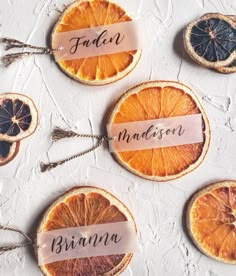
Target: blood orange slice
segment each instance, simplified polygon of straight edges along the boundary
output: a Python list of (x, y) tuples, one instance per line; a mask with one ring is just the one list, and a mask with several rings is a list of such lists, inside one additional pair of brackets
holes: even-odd
[(231, 17), (216, 13), (211, 13), (203, 16), (200, 19), (193, 22), (188, 25), (184, 32), (184, 45), (187, 52), (195, 61), (204, 66), (210, 68), (216, 68), (220, 67), (227, 66), (233, 62), (236, 57), (236, 24), (235, 20)]
[(38, 113), (34, 103), (31, 99), (24, 95), (15, 93), (8, 93), (0, 95), (0, 140), (5, 140), (9, 142), (13, 142), (21, 140), (31, 135), (35, 130), (37, 126), (38, 122)]
[[(99, 188), (86, 186), (88, 187), (75, 187), (63, 195), (51, 205), (44, 215), (42, 220), (38, 228), (37, 232), (44, 232), (57, 229), (81, 226), (99, 224), (127, 221), (131, 221), (135, 224), (132, 216), (127, 207), (115, 197), (106, 191)], [(60, 261), (44, 265), (40, 267), (44, 275), (68, 275), (72, 276), (81, 275), (118, 275), (127, 267), (132, 257), (132, 253), (120, 255), (103, 256)]]
[[(137, 50), (135, 51), (130, 51), (100, 56), (58, 62), (59, 67), (69, 76), (83, 83), (91, 85), (104, 85), (118, 80), (124, 77), (134, 69), (138, 62), (141, 55), (141, 50)], [(108, 25), (132, 20), (122, 8), (115, 4), (104, 0), (97, 0), (93, 1), (77, 1), (68, 7), (66, 9), (55, 26), (53, 32), (53, 33), (73, 31), (74, 30), (94, 27), (104, 25)], [(55, 48), (53, 38), (52, 40), (52, 48)]]
[(222, 182), (216, 183), (205, 188), (196, 193), (192, 198), (188, 206), (187, 215), (187, 227), (190, 235), (197, 247), (206, 255), (219, 261), (227, 263), (236, 264), (236, 181), (224, 181)]
[(180, 83), (168, 81), (156, 81), (141, 84), (127, 91), (118, 102), (111, 115), (109, 122), (111, 124), (115, 124), (164, 118), (196, 114), (202, 114), (203, 122), (202, 130), (204, 138), (204, 142), (193, 144), (162, 148), (121, 152), (115, 152), (114, 156), (121, 165), (131, 172), (146, 179), (160, 181), (166, 181), (180, 177), (190, 172), (199, 166), (204, 159), (208, 149), (210, 138), (209, 124), (205, 112), (197, 99), (188, 87)]
[(17, 154), (19, 150), (20, 142), (16, 142), (12, 143), (5, 141), (0, 141), (0, 166), (6, 165), (8, 163), (14, 159)]

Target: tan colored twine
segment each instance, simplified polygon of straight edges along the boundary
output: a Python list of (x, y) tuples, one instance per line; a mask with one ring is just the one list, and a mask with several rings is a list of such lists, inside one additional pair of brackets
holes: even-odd
[(12, 245), (0, 246), (0, 255), (1, 255), (6, 252), (21, 248), (24, 248), (30, 245), (31, 245), (35, 246), (33, 240), (26, 234), (22, 231), (18, 229), (5, 226), (0, 225), (0, 230), (10, 231), (19, 233), (19, 234), (25, 238), (28, 242), (23, 244), (18, 244)]
[(112, 140), (114, 138), (109, 138), (105, 136), (97, 135), (83, 134), (79, 134), (75, 132), (71, 131), (66, 131), (62, 129), (58, 128), (55, 128), (52, 134), (52, 140), (55, 142), (61, 139), (66, 138), (76, 137), (85, 138), (93, 138), (97, 139), (97, 144), (92, 147), (92, 148), (68, 158), (57, 162), (53, 162), (48, 164), (41, 163), (40, 165), (41, 169), (41, 172), (49, 171), (50, 170), (66, 163), (76, 158), (78, 158), (87, 154), (95, 150), (102, 145), (106, 141)]
[(17, 60), (18, 60), (24, 57), (25, 56), (39, 55), (52, 54), (53, 52), (53, 50), (49, 48), (45, 47), (34, 46), (29, 44), (24, 43), (18, 40), (10, 38), (1, 38), (0, 40), (0, 44), (1, 43), (5, 45), (5, 50), (7, 51), (14, 48), (28, 48), (36, 50), (38, 51), (36, 51), (28, 52), (30, 51), (24, 52), (20, 52), (8, 54), (1, 57), (1, 60), (4, 66), (7, 67)]

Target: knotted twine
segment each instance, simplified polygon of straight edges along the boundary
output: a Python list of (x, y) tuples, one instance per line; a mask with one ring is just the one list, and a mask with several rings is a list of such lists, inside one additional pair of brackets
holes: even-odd
[(18, 233), (23, 237), (25, 238), (27, 242), (25, 243), (12, 245), (0, 246), (0, 255), (4, 254), (6, 252), (21, 248), (24, 248), (30, 245), (32, 245), (34, 247), (36, 246), (33, 240), (26, 234), (22, 231), (18, 229), (5, 226), (0, 225), (0, 230), (2, 230), (14, 232)]
[(76, 158), (80, 157), (89, 153), (93, 151), (99, 147), (103, 145), (104, 142), (111, 140), (115, 139), (114, 138), (110, 138), (106, 136), (102, 135), (101, 135), (79, 134), (75, 132), (71, 131), (67, 131), (60, 128), (55, 128), (52, 134), (52, 140), (55, 142), (61, 139), (66, 138), (76, 137), (87, 138), (93, 138), (97, 139), (97, 144), (95, 145), (91, 148), (83, 152), (77, 154), (73, 156), (63, 160), (56, 162), (54, 162), (47, 164), (42, 163), (40, 164), (41, 172), (49, 171), (50, 170), (57, 167), (58, 166), (70, 161)]
[(7, 51), (11, 49), (18, 48), (27, 48), (32, 49), (37, 51), (26, 51), (14, 53), (7, 54), (2, 57), (1, 56), (1, 61), (5, 67), (7, 67), (17, 60), (18, 60), (25, 56), (40, 55), (52, 54), (55, 50), (59, 50), (60, 49), (56, 49), (54, 50), (49, 48), (45, 47), (34, 46), (29, 44), (27, 44), (18, 40), (10, 38), (0, 38), (0, 43), (5, 45), (5, 50)]

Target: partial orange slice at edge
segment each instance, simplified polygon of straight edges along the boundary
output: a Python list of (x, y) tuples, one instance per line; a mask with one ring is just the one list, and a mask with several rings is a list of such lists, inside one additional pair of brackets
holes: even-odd
[(208, 119), (201, 105), (196, 97), (192, 92), (190, 88), (180, 83), (169, 81), (155, 81), (140, 84), (127, 91), (120, 99), (116, 105), (109, 119), (109, 124), (115, 124), (141, 121), (197, 114), (202, 114), (203, 124), (202, 129), (204, 141), (200, 143), (161, 148), (155, 148), (151, 149), (122, 152), (116, 152), (113, 154), (116, 160), (124, 167), (131, 172), (143, 178), (158, 181), (166, 181), (178, 178), (194, 170), (201, 164), (204, 159), (208, 149), (210, 140), (210, 131)]
[(188, 205), (187, 212), (187, 228), (190, 236), (195, 244), (199, 249), (202, 252), (206, 255), (218, 261), (232, 264), (236, 264), (236, 181), (221, 181), (223, 182), (216, 183), (202, 189), (193, 196)]
[[(126, 221), (132, 221), (136, 229), (136, 226), (134, 220), (130, 212), (126, 206), (109, 192), (99, 188), (87, 186), (73, 188), (57, 199), (48, 209), (44, 215), (37, 229), (37, 233), (42, 232), (55, 230), (57, 229), (90, 225), (110, 223)], [(55, 262), (41, 266), (40, 268), (43, 273), (48, 276), (61, 275), (68, 275), (72, 276), (81, 275), (89, 275), (93, 276), (100, 275), (119, 275), (128, 265), (133, 255), (134, 254), (129, 253), (120, 255), (103, 256), (75, 259)]]
[[(58, 61), (59, 68), (72, 78), (83, 83), (91, 85), (103, 85), (111, 83), (123, 78), (133, 70), (139, 61), (141, 54), (141, 50), (137, 50), (133, 51), (129, 51), (93, 57), (84, 58), (73, 60)], [(62, 32), (66, 32), (81, 29), (124, 22), (132, 20), (122, 8), (116, 4), (105, 0), (95, 0), (91, 1), (83, 0), (81, 1), (76, 1), (66, 8), (53, 29), (53, 33)], [(54, 48), (53, 44), (54, 44), (52, 39), (52, 48)]]

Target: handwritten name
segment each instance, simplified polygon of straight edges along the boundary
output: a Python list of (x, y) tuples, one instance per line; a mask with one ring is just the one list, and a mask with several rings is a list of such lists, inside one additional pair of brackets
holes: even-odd
[(52, 252), (56, 252), (54, 253), (59, 254), (66, 251), (77, 249), (80, 247), (84, 247), (89, 246), (96, 247), (100, 245), (102, 246), (106, 246), (111, 242), (115, 244), (119, 243), (122, 239), (122, 236), (118, 236), (117, 234), (113, 233), (114, 234), (110, 234), (107, 232), (102, 235), (94, 234), (91, 236), (87, 237), (81, 236), (77, 238), (74, 236), (71, 237), (71, 239), (65, 238), (67, 237), (59, 236), (57, 237), (52, 240), (51, 251)]
[(70, 39), (71, 40), (69, 41), (74, 43), (72, 47), (70, 48), (70, 52), (71, 54), (75, 54), (78, 50), (79, 46), (85, 47), (89, 48), (91, 45), (95, 45), (97, 49), (98, 48), (102, 47), (103, 45), (110, 44), (118, 45), (121, 44), (125, 37), (124, 35), (122, 36), (119, 32), (114, 35), (115, 36), (109, 37), (109, 33), (108, 30), (104, 30), (99, 34), (97, 38), (90, 40), (92, 39), (86, 39), (86, 36), (78, 37), (74, 37)]
[(118, 139), (119, 142), (122, 141), (129, 143), (134, 140), (138, 141), (142, 139), (149, 140), (153, 138), (159, 139), (160, 140), (164, 138), (165, 136), (174, 135), (182, 136), (184, 134), (185, 130), (182, 125), (180, 125), (174, 128), (160, 128), (156, 127), (153, 125), (152, 125), (145, 131), (140, 133), (136, 133), (130, 134), (126, 128), (123, 130), (119, 132)]

